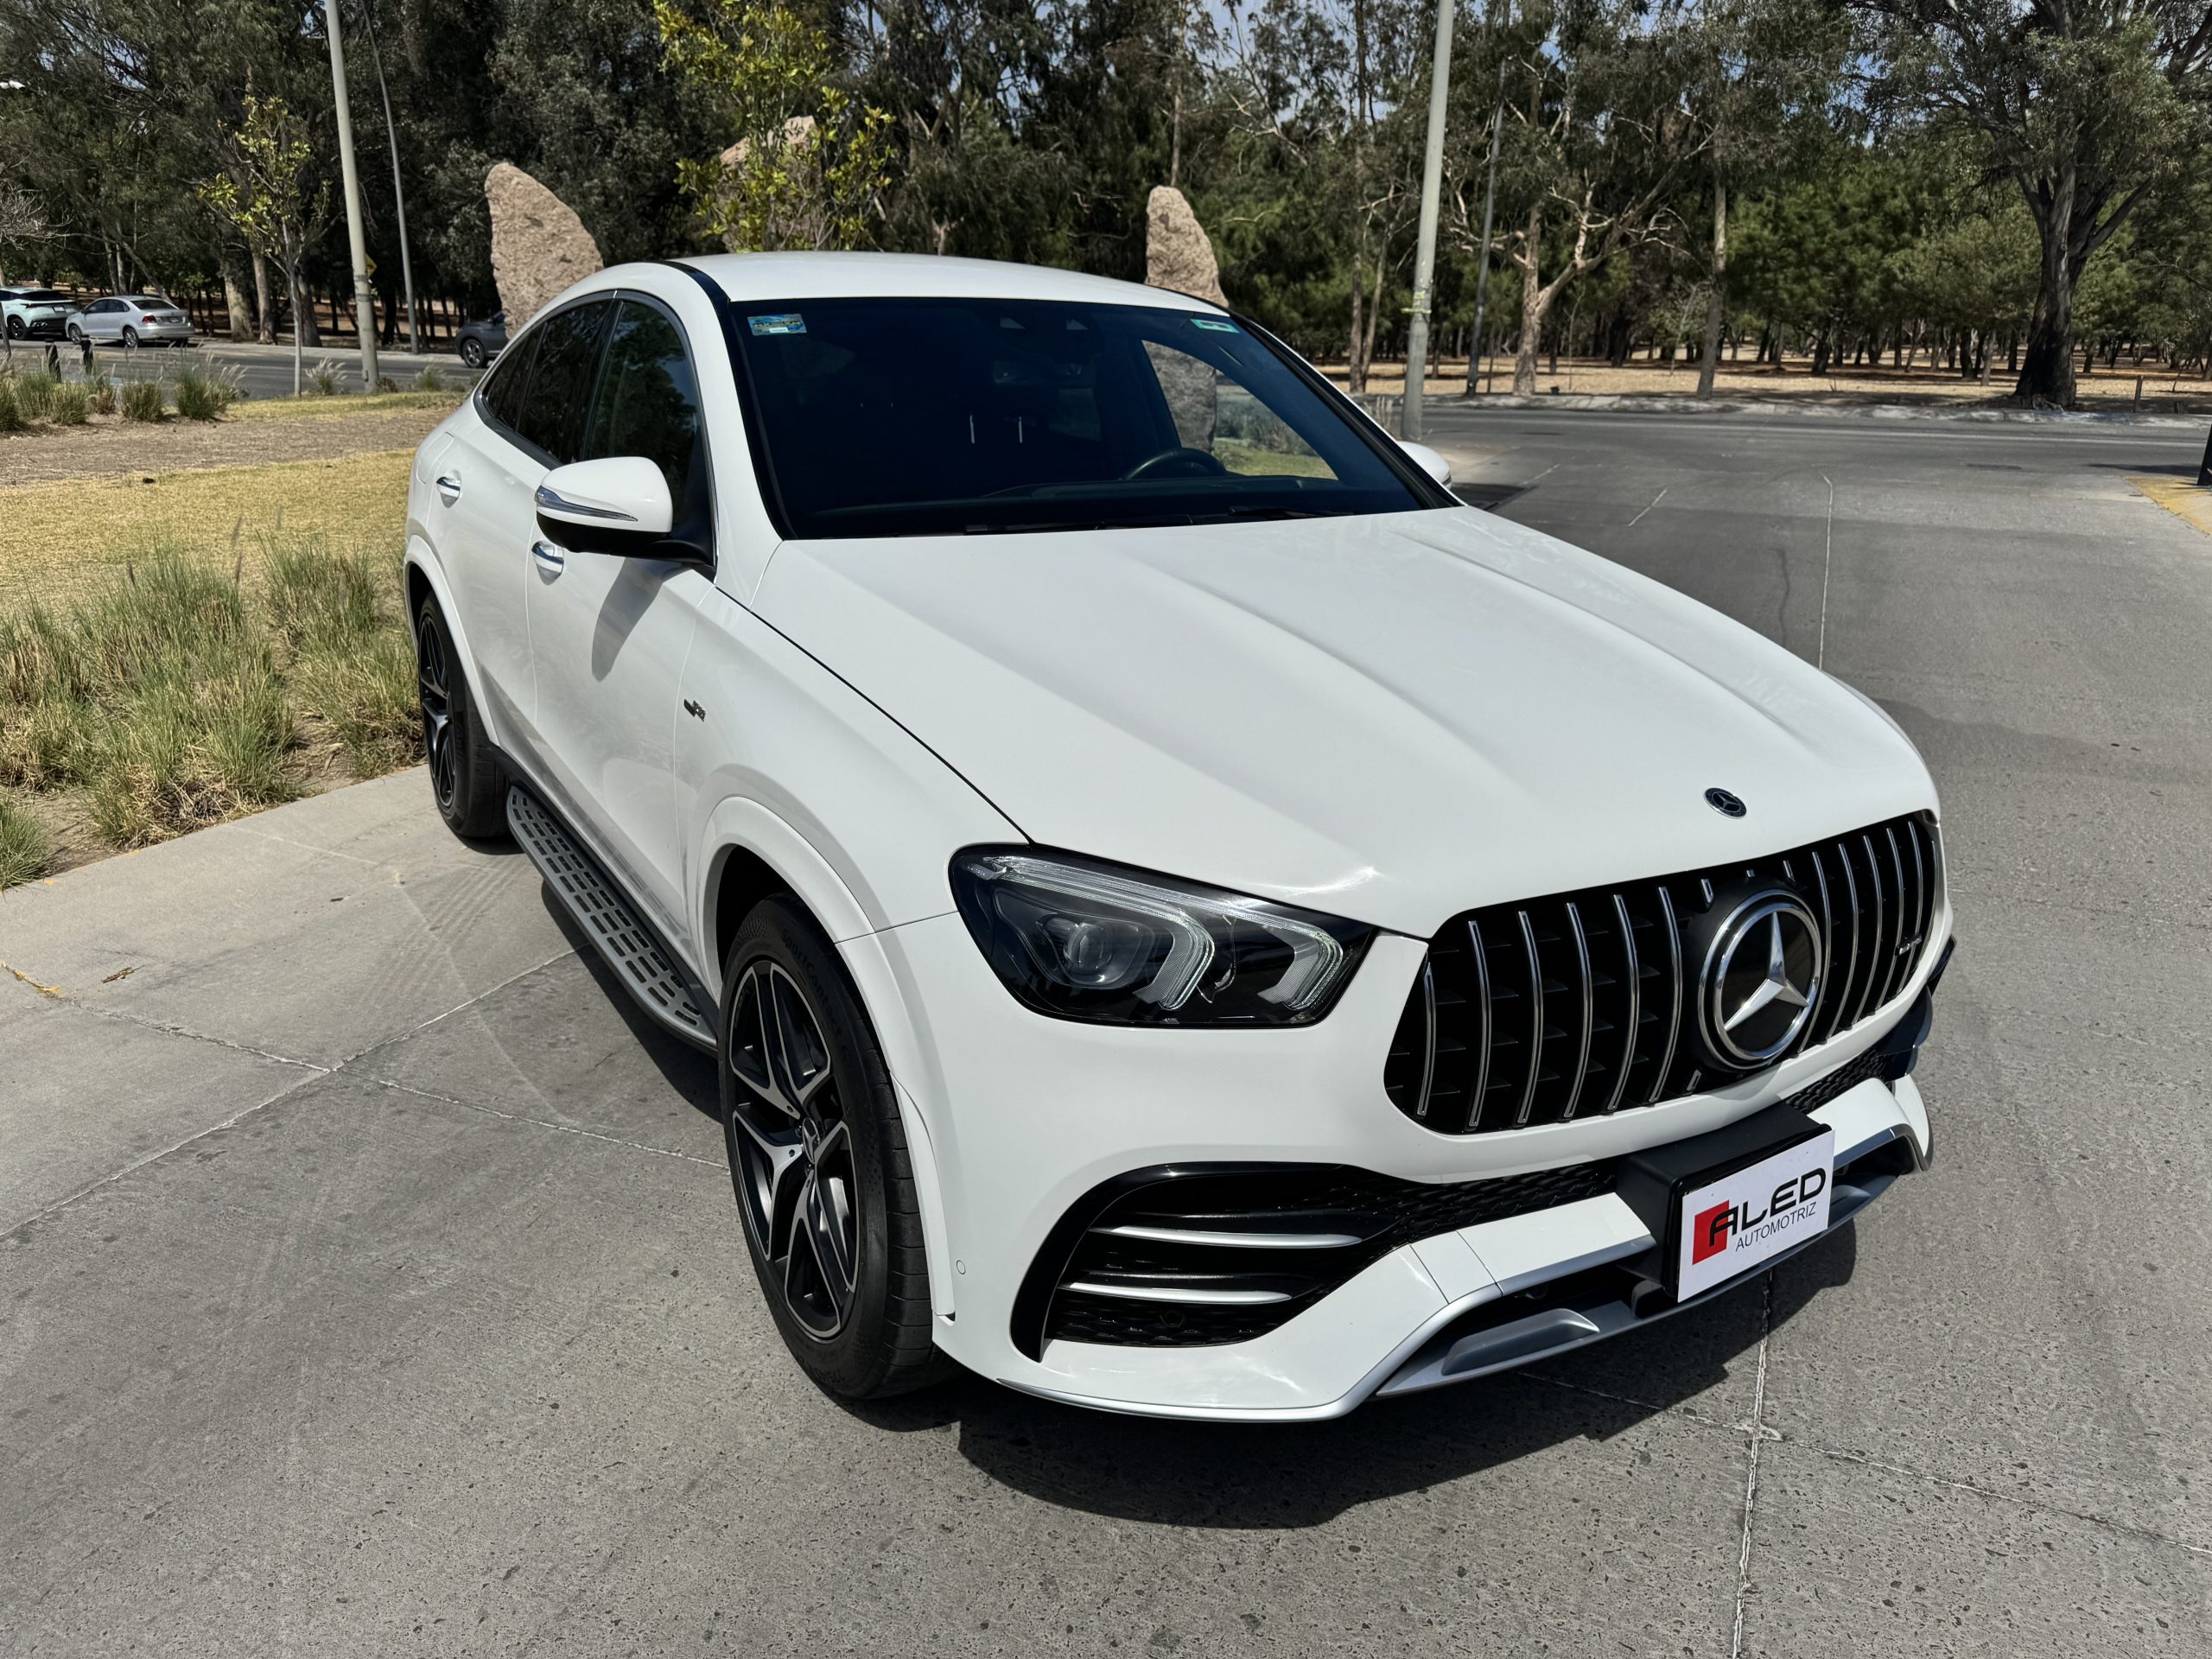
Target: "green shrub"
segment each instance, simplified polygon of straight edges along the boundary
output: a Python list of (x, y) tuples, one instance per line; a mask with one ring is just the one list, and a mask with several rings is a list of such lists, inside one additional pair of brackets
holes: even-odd
[(121, 395), (121, 413), (125, 421), (151, 423), (162, 420), (164, 411), (164, 401), (162, 385), (158, 381), (142, 380), (126, 383)]
[(404, 630), (389, 627), (347, 648), (316, 648), (300, 657), (292, 670), (291, 681), (302, 711), (321, 716), (329, 725), (355, 774), (365, 778), (380, 775), (418, 759), (422, 753), (422, 727), (413, 645)]
[(415, 390), (429, 393), (438, 393), (448, 391), (448, 382), (438, 365), (434, 364), (424, 366), (418, 376)]
[(189, 363), (178, 369), (175, 376), (175, 405), (180, 417), (200, 421), (219, 420), (237, 397), (238, 373), (235, 368), (223, 367), (212, 372)]
[(41, 421), (48, 418), (52, 397), (60, 382), (55, 377), (42, 371), (33, 371), (16, 377), (16, 395), (20, 411), (27, 421)]
[(55, 385), (48, 399), (48, 419), (55, 424), (67, 426), (86, 424), (90, 413), (91, 401), (88, 390), (82, 383), (63, 382)]
[(118, 404), (114, 380), (102, 374), (88, 382), (86, 388), (90, 408), (92, 413), (103, 416), (113, 416)]
[(306, 378), (306, 395), (321, 397), (335, 396), (341, 391), (341, 372), (336, 365), (327, 361), (319, 364), (308, 372)]
[(0, 796), (0, 890), (43, 875), (52, 864), (51, 849), (41, 827), (21, 807)]
[(16, 378), (13, 375), (0, 373), (0, 433), (21, 432), (29, 424), (23, 414), (17, 397)]
[(389, 562), (362, 552), (334, 550), (320, 534), (264, 541), (264, 561), (271, 620), (280, 637), (295, 653), (321, 650), (343, 650), (369, 639), (379, 626), (383, 602), (398, 591), (399, 575)]

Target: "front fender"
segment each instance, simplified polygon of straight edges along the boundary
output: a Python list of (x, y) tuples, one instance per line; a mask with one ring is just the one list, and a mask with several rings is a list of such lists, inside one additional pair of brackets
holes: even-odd
[[(923, 1227), (934, 1316), (948, 1319), (954, 1308), (950, 1250), (929, 1116), (920, 1102), (942, 1096), (925, 1084), (929, 1062), (880, 938), (860, 902), (828, 860), (789, 823), (757, 801), (730, 798), (719, 804), (706, 821), (707, 855), (692, 918), (693, 937), (704, 943), (715, 940), (721, 882), (734, 852), (748, 852), (772, 869), (830, 937), (851, 977), (882, 1051), (901, 1116)], [(723, 995), (721, 962), (701, 963), (708, 983), (719, 1001)]]

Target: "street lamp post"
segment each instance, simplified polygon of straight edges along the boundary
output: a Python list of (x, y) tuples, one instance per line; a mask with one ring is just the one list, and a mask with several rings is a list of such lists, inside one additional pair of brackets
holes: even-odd
[(417, 333), (417, 312), (411, 277), (411, 264), (395, 123), (393, 121), (373, 9), (365, 13), (389, 142), (402, 274), (405, 300), (409, 353), (419, 355), (421, 350)]
[(325, 0), (324, 13), (331, 58), (342, 180), (355, 290), (357, 321), (365, 391), (374, 391), (378, 379), (375, 300), (369, 276), (357, 169), (355, 162), (347, 87), (337, 0)]
[(1402, 436), (1416, 442), (1423, 436), (1423, 397), (1432, 303), (1432, 292), (1451, 63), (1453, 0), (1439, 0), (1420, 204), (1419, 226), (1402, 409)]

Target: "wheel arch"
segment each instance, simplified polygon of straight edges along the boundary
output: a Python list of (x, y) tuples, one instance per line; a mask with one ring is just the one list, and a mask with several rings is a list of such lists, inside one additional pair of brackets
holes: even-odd
[(409, 540), (403, 567), (407, 626), (412, 640), (424, 598), (435, 598), (460, 661), (459, 664), (467, 687), (471, 708), (486, 726), (494, 742), (505, 746), (508, 739), (499, 728), (498, 716), (483, 695), (464, 622), (457, 610), (448, 585), (427, 542), (417, 534)]
[(708, 818), (695, 918), (695, 937), (713, 951), (712, 963), (700, 964), (718, 1002), (724, 993), (723, 971), (728, 949), (746, 914), (764, 898), (787, 894), (829, 938), (873, 1028), (890, 1076), (906, 1135), (923, 1225), (934, 1314), (949, 1318), (953, 1306), (950, 1248), (931, 1130), (915, 1085), (927, 1074), (919, 1038), (889, 958), (864, 907), (829, 860), (795, 826), (758, 801), (735, 798), (724, 800)]

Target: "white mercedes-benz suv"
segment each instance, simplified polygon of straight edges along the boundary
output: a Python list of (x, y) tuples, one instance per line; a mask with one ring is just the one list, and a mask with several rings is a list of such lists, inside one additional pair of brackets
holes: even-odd
[(1952, 931), (1933, 785), (1915, 749), (1878, 707), (1775, 644), (1656, 583), (1457, 501), (1434, 453), (1398, 444), (1262, 328), (1198, 299), (1058, 271), (921, 257), (771, 254), (626, 265), (597, 273), (539, 313), (414, 463), (405, 569), (435, 803), (461, 836), (514, 835), (652, 1016), (716, 1058), (739, 1221), (774, 1320), (802, 1366), (841, 1395), (888, 1395), (961, 1364), (1021, 1390), (1116, 1411), (1228, 1420), (1308, 1420), (1558, 1353), (1714, 1296), (1847, 1220), (1931, 1150), (1913, 1071)]

